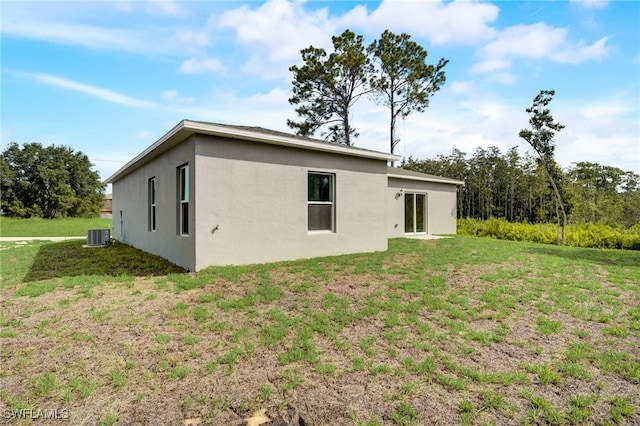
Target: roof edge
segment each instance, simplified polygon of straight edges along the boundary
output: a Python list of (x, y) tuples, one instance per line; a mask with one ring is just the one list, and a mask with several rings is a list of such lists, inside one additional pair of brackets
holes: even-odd
[(194, 133), (223, 136), (231, 138), (259, 142), (276, 145), (342, 154), (346, 155), (390, 161), (398, 161), (403, 157), (393, 154), (389, 154), (381, 152), (337, 144), (299, 137), (262, 133), (258, 131), (241, 129), (217, 124), (187, 120), (183, 120), (186, 127), (194, 130)]
[[(129, 161), (108, 178), (105, 181), (105, 183), (114, 183), (122, 175), (126, 175), (131, 168), (152, 152), (161, 146), (182, 130), (185, 128), (185, 120), (182, 120), (159, 139)], [(178, 140), (174, 143), (180, 142)]]
[(108, 183), (113, 183), (130, 172), (148, 156), (162, 147), (168, 149), (190, 136), (197, 134), (202, 134), (263, 143), (282, 146), (358, 157), (372, 159), (390, 161), (398, 161), (403, 157), (393, 154), (389, 154), (377, 151), (369, 150), (297, 137), (263, 133), (253, 130), (240, 129), (235, 127), (184, 119), (154, 143), (128, 162), (111, 176), (104, 181)]
[(387, 176), (393, 178), (408, 180), (421, 181), (439, 183), (452, 184), (465, 186), (465, 182), (458, 180), (444, 177), (434, 176), (424, 174), (424, 176), (409, 175), (394, 173), (392, 171), (388, 171)]

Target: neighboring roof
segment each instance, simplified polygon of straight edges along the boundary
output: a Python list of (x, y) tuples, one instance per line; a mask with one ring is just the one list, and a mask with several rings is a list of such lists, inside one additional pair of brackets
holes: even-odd
[(120, 179), (139, 167), (170, 149), (194, 134), (202, 134), (289, 147), (379, 160), (390, 161), (398, 161), (401, 157), (396, 155), (331, 143), (315, 139), (307, 138), (258, 127), (238, 126), (187, 120), (183, 120), (157, 141), (126, 164), (106, 180), (106, 183), (112, 183)]
[(453, 184), (460, 185), (464, 185), (464, 182), (459, 180), (449, 178), (426, 174), (409, 170), (399, 168), (391, 167), (387, 167), (387, 173), (388, 177), (411, 180), (423, 181), (441, 183)]

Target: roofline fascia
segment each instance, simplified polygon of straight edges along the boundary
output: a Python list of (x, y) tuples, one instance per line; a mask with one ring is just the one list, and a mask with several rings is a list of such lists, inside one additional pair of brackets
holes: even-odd
[[(127, 163), (104, 182), (112, 183), (131, 169), (144, 158), (159, 148), (182, 131), (187, 131), (186, 137), (196, 134), (202, 134), (263, 143), (288, 147), (318, 151), (358, 157), (372, 159), (390, 161), (399, 161), (402, 157), (397, 155), (348, 147), (340, 145), (309, 140), (304, 140), (278, 135), (264, 134), (252, 131), (226, 127), (210, 123), (205, 123), (188, 120), (182, 120), (161, 138)], [(182, 141), (182, 138), (166, 148), (168, 148)]]
[(409, 176), (408, 175), (392, 174), (388, 173), (388, 177), (393, 178), (409, 180), (422, 181), (438, 183), (454, 184), (459, 185), (465, 186), (465, 182), (457, 180), (451, 179), (441, 178), (443, 179), (429, 177)]
[(337, 144), (328, 143), (311, 140), (304, 140), (286, 136), (265, 134), (248, 130), (236, 129), (218, 125), (211, 123), (204, 123), (185, 120), (185, 124), (191, 129), (195, 130), (195, 133), (202, 133), (210, 135), (223, 136), (231, 138), (259, 142), (290, 147), (334, 153), (367, 158), (391, 161), (398, 161), (403, 157), (393, 154), (389, 154), (376, 151), (370, 151)]

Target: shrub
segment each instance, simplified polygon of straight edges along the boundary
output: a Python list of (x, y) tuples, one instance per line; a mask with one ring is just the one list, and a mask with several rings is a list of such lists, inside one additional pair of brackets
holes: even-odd
[[(476, 219), (459, 219), (457, 223), (458, 229), (458, 234), (517, 241), (526, 241), (547, 244), (557, 244), (559, 231), (558, 225), (546, 223), (536, 224), (508, 222), (504, 219), (491, 218), (484, 221)], [(600, 223), (581, 223), (568, 225), (566, 229), (566, 245), (580, 247), (617, 249), (640, 250), (640, 223), (622, 231)]]

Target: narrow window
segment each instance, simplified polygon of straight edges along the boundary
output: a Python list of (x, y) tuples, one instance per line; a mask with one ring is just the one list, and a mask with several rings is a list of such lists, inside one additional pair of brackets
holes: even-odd
[(404, 197), (405, 205), (405, 233), (415, 233), (414, 226), (415, 222), (414, 221), (414, 217), (415, 207), (414, 200), (415, 202), (414, 194), (405, 193)]
[(415, 212), (416, 220), (416, 233), (422, 233), (426, 232), (426, 194), (416, 194), (416, 214)]
[(155, 177), (148, 179), (148, 228), (150, 232), (156, 231), (156, 181)]
[(321, 230), (335, 232), (335, 218), (334, 175), (323, 173), (308, 173), (308, 231), (317, 231)]
[(179, 225), (180, 235), (187, 236), (189, 233), (189, 169), (188, 165), (184, 165), (179, 168)]

